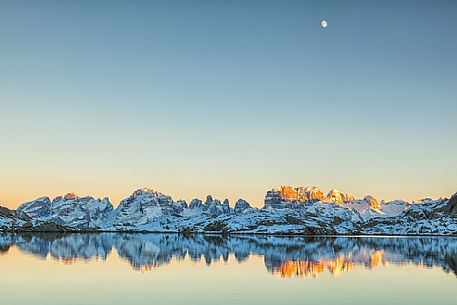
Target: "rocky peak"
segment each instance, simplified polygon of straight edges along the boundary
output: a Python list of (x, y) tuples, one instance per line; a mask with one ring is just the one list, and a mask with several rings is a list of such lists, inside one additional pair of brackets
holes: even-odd
[(203, 211), (212, 215), (219, 215), (224, 213), (224, 209), (219, 199), (214, 199), (210, 196), (207, 196), (207, 198), (204, 205), (203, 206)]
[(424, 199), (416, 200), (412, 201), (413, 204), (431, 204), (435, 203), (442, 200), (441, 199), (441, 198), (437, 200), (430, 198), (422, 198)]
[(80, 198), (76, 195), (77, 194), (72, 193), (68, 193), (64, 195), (63, 198), (65, 200), (71, 200)]
[(334, 189), (332, 189), (327, 195), (325, 199), (336, 203), (340, 205), (344, 204), (342, 203), (347, 203), (355, 199), (351, 194), (341, 192), (341, 191)]
[(51, 202), (49, 197), (42, 197), (38, 198), (32, 201), (28, 202), (29, 203), (42, 204), (46, 205), (51, 203)]
[(189, 208), (192, 209), (197, 209), (202, 207), (202, 201), (200, 200), (201, 199), (196, 198), (192, 199), (189, 205)]
[[(305, 187), (303, 191), (307, 196), (309, 201), (319, 201), (323, 199), (323, 192), (317, 187)], [(302, 189), (301, 187), (300, 189)]]
[(274, 191), (278, 192), (280, 197), (283, 201), (292, 202), (304, 202), (313, 200), (318, 201), (323, 199), (323, 192), (317, 187), (300, 187), (294, 188), (290, 186), (278, 186), (274, 188)]
[(211, 195), (208, 195), (206, 198), (206, 200), (204, 204), (206, 206), (208, 206), (212, 204), (214, 200), (213, 199)]
[(378, 200), (370, 195), (366, 195), (363, 200), (369, 204), (371, 208), (379, 210), (382, 208), (381, 204), (377, 201)]
[(188, 206), (185, 200), (180, 199), (171, 205), (171, 210), (176, 213), (181, 213), (183, 210), (188, 208)]
[(5, 207), (0, 206), (0, 217), (13, 218), (17, 217), (16, 216), (16, 212)]
[(381, 210), (382, 206), (373, 196), (367, 196), (363, 199), (357, 200), (351, 194), (345, 193), (335, 189), (333, 189), (324, 197), (323, 192), (317, 187), (296, 187), (296, 188), (289, 186), (276, 186), (275, 188), (267, 192), (265, 199), (265, 208), (272, 208), (276, 209), (289, 208), (299, 208), (311, 205), (317, 202), (330, 203), (334, 203), (341, 206), (344, 206), (348, 204), (366, 204), (374, 209)]
[(18, 207), (16, 211), (18, 215), (23, 216), (35, 217), (37, 218), (46, 216), (50, 215), (51, 211), (51, 202), (49, 198), (50, 197), (41, 197), (37, 199), (29, 202), (24, 203)]
[(447, 202), (443, 207), (441, 210), (447, 215), (450, 217), (455, 218), (457, 218), (457, 193), (455, 193)]
[(318, 187), (300, 187), (294, 188), (290, 186), (276, 186), (275, 188), (267, 192), (265, 199), (265, 205), (266, 207), (270, 206), (274, 208), (282, 208), (286, 207), (291, 204), (296, 204), (305, 203), (307, 204), (319, 201), (324, 198), (323, 193)]
[(246, 210), (251, 208), (250, 204), (246, 201), (240, 198), (235, 204), (234, 211), (236, 213), (240, 213)]
[(171, 206), (174, 202), (171, 196), (162, 193), (149, 188), (144, 188), (135, 191), (127, 200), (130, 203), (136, 201), (141, 202), (141, 205), (158, 205), (163, 207), (167, 207)]
[(160, 192), (154, 190), (150, 188), (145, 187), (140, 189), (139, 189), (133, 192), (132, 196), (139, 196), (149, 194), (151, 194), (159, 196), (161, 196), (165, 195)]
[(230, 213), (231, 212), (230, 203), (229, 205), (229, 200), (227, 199), (226, 198), (223, 202), (222, 207), (224, 214)]
[(180, 199), (175, 203), (178, 205), (184, 208), (187, 208), (187, 204), (185, 200), (181, 199)]
[(57, 202), (63, 200), (63, 196), (57, 196), (51, 201), (53, 202)]

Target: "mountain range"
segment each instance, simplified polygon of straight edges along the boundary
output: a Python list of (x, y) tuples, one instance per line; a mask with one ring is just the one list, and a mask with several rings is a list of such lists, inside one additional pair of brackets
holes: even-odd
[(98, 199), (89, 196), (81, 197), (71, 193), (51, 199), (46, 196), (22, 204), (14, 211), (0, 206), (0, 231), (73, 232), (91, 231), (112, 232), (213, 233), (233, 234), (240, 233), (273, 234), (341, 235), (457, 235), (457, 193), (449, 199), (425, 199), (414, 202), (399, 200), (387, 202), (378, 200), (371, 195), (358, 199), (348, 193), (332, 190), (325, 195), (318, 187), (302, 187), (278, 186), (266, 193), (264, 205), (261, 209), (253, 207), (243, 199), (239, 199), (232, 208), (226, 198), (223, 202), (208, 195), (206, 200), (194, 199), (188, 203), (183, 200), (174, 201), (171, 196), (146, 188), (137, 190), (129, 197), (121, 201), (118, 207), (114, 208), (108, 198)]

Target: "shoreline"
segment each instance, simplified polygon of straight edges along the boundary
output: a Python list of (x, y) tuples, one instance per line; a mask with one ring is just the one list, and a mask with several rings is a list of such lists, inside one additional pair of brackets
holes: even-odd
[(422, 237), (442, 237), (457, 238), (457, 234), (453, 235), (433, 234), (377, 234), (311, 234), (289, 233), (276, 233), (254, 232), (215, 232), (217, 231), (209, 232), (170, 232), (158, 231), (136, 230), (123, 230), (119, 231), (109, 230), (80, 230), (71, 229), (67, 230), (46, 230), (48, 231), (40, 230), (1, 230), (0, 234), (9, 234), (38, 233), (42, 234), (47, 233), (82, 234), (94, 234), (113, 233), (136, 234), (158, 234), (181, 235), (185, 236), (198, 235), (208, 235), (229, 237), (232, 236), (261, 236), (284, 237), (323, 237), (327, 238), (348, 237), (361, 238), (365, 237), (386, 238), (390, 237), (395, 238)]

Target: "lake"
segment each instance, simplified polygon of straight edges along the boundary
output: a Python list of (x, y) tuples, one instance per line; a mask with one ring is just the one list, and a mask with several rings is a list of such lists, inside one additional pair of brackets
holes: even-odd
[(250, 304), (455, 304), (457, 279), (457, 238), (440, 237), (286, 237), (248, 235), (227, 237), (215, 235), (137, 234), (110, 233), (88, 234), (8, 234), (0, 234), (0, 282), (1, 304), (60, 304)]

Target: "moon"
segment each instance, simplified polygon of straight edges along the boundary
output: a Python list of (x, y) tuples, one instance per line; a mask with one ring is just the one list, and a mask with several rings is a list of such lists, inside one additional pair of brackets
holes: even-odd
[(322, 28), (326, 28), (328, 25), (327, 21), (326, 20), (322, 20), (321, 23)]

